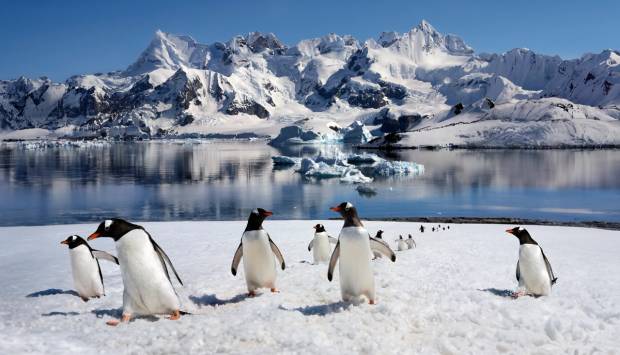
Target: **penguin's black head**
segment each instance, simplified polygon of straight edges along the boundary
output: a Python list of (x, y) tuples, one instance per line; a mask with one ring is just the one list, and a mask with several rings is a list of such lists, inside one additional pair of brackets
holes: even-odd
[(402, 235), (399, 235), (399, 239), (402, 240), (403, 239)]
[(87, 240), (92, 240), (103, 237), (107, 237), (112, 238), (116, 241), (120, 240), (119, 239), (130, 231), (136, 229), (143, 229), (142, 227), (131, 223), (119, 218), (113, 218), (101, 222), (96, 231), (89, 236)]
[(375, 238), (382, 239), (382, 236), (384, 232), (383, 230), (378, 230), (376, 234)]
[(82, 238), (78, 235), (72, 235), (59, 243), (62, 244), (68, 245), (69, 249), (72, 249), (80, 245), (84, 245), (88, 246), (87, 242)]
[(246, 231), (254, 230), (258, 230), (262, 229), (262, 224), (265, 219), (274, 213), (261, 208), (258, 208), (253, 210), (250, 214), (248, 218), (248, 223), (246, 227)]
[(515, 227), (511, 229), (507, 229), (506, 232), (513, 235), (519, 239), (521, 245), (524, 244), (537, 244), (537, 242), (533, 240), (529, 233), (526, 229), (519, 227)]
[(337, 212), (344, 218), (345, 222), (344, 227), (355, 226), (363, 226), (358, 216), (356, 208), (349, 202), (343, 202), (337, 206), (329, 208), (331, 210)]
[(324, 231), (326, 231), (323, 225), (321, 224), (317, 224), (312, 228), (314, 228), (316, 233), (326, 232)]
[(412, 239), (412, 235), (410, 233), (408, 236), (409, 239)]

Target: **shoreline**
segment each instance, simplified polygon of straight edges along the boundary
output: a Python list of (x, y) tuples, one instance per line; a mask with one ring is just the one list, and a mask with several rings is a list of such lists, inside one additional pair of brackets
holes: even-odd
[[(500, 217), (467, 217), (458, 216), (454, 217), (362, 217), (361, 220), (375, 222), (379, 221), (388, 222), (432, 223), (463, 224), (490, 224), (513, 225), (530, 225), (549, 226), (572, 227), (599, 229), (615, 231), (620, 231), (620, 222), (598, 221), (560, 221), (522, 218)], [(197, 222), (231, 222), (246, 221), (246, 218), (220, 220), (210, 219), (190, 219), (168, 220), (132, 220), (136, 223), (162, 223)], [(7, 228), (36, 227), (93, 224), (97, 224), (101, 221), (70, 221), (57, 223), (39, 224), (0, 225), (0, 229)], [(332, 221), (342, 219), (335, 217), (327, 218), (293, 218), (283, 219), (273, 218), (272, 221), (320, 221), (325, 220)]]

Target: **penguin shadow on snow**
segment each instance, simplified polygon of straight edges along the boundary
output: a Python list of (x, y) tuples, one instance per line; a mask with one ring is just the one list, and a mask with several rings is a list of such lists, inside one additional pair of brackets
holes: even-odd
[(488, 288), (484, 289), (478, 289), (478, 290), (483, 292), (487, 292), (500, 297), (509, 298), (513, 299), (514, 292), (513, 290), (503, 289), (491, 288)]
[[(239, 294), (231, 298), (227, 299), (220, 299), (214, 294), (206, 294), (202, 296), (189, 296), (189, 299), (195, 304), (199, 306), (216, 306), (239, 303), (245, 300), (249, 297), (247, 293), (242, 293), (244, 294)], [(262, 294), (258, 293), (255, 297), (258, 297)]]
[(41, 314), (42, 317), (61, 316), (76, 316), (80, 314), (81, 313), (70, 311), (72, 312), (53, 311), (51, 312)]
[(299, 307), (291, 309), (285, 307), (280, 304), (279, 309), (287, 311), (292, 311), (299, 312), (306, 316), (325, 316), (332, 313), (338, 313), (351, 307), (354, 304), (347, 302), (340, 301), (327, 304), (318, 305), (312, 306)]
[(79, 297), (78, 293), (76, 291), (70, 290), (64, 290), (52, 288), (53, 289), (50, 289), (34, 292), (27, 295), (25, 297), (29, 298), (33, 298), (46, 296), (59, 295), (72, 295), (78, 297)]
[[(116, 319), (120, 319), (122, 315), (122, 308), (113, 308), (111, 309), (95, 309), (90, 312), (98, 318), (102, 318), (106, 316), (111, 317)], [(153, 322), (157, 321), (161, 318), (153, 315), (134, 315), (130, 321), (132, 322), (139, 319), (148, 321)]]

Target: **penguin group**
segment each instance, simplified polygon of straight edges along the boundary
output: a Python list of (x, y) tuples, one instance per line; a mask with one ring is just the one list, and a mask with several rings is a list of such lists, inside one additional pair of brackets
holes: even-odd
[[(175, 289), (172, 274), (181, 287), (183, 283), (170, 258), (143, 227), (118, 218), (104, 220), (87, 239), (112, 238), (115, 243), (117, 256), (92, 248), (87, 241), (77, 235), (70, 236), (60, 243), (68, 246), (75, 289), (82, 300), (86, 301), (106, 295), (99, 260), (105, 260), (119, 265), (124, 288), (121, 320), (108, 320), (107, 324), (114, 326), (131, 320), (134, 316), (157, 315), (167, 315), (170, 320), (179, 319), (183, 313), (180, 308), (180, 301)], [(380, 229), (373, 238), (361, 222), (356, 209), (350, 202), (344, 202), (329, 209), (340, 214), (344, 222), (338, 238), (331, 237), (322, 224), (315, 224), (313, 237), (307, 249), (312, 252), (314, 264), (328, 264), (327, 278), (331, 283), (338, 263), (339, 280), (342, 301), (348, 302), (376, 304), (376, 296), (372, 260), (384, 256), (395, 263), (396, 255), (382, 237), (384, 232)], [(246, 286), (249, 298), (255, 296), (258, 289), (267, 288), (272, 292), (279, 292), (276, 285), (277, 269), (285, 270), (286, 264), (282, 253), (263, 226), (263, 221), (274, 213), (261, 208), (251, 211), (239, 244), (232, 258), (231, 273), (235, 277), (242, 260)], [(516, 274), (519, 287), (514, 297), (525, 295), (540, 296), (549, 295), (553, 284), (557, 281), (550, 264), (541, 247), (536, 243), (525, 229), (516, 227), (505, 231), (518, 238), (520, 243)], [(397, 250), (411, 249), (418, 246), (410, 233), (406, 240), (401, 234), (397, 240)], [(425, 231), (422, 225), (419, 231)]]

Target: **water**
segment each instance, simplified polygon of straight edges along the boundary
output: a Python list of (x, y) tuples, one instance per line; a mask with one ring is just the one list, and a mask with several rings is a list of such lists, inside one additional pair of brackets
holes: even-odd
[[(30, 151), (11, 144), (0, 145), (0, 225), (34, 225), (98, 221), (115, 215), (136, 221), (209, 219), (214, 220), (245, 219), (251, 209), (261, 207), (275, 211), (274, 218), (297, 218), (302, 219), (335, 217), (328, 207), (346, 200), (354, 202), (363, 217), (427, 216), (512, 217), (546, 219), (562, 221), (594, 220), (620, 222), (620, 150), (468, 151), (401, 151), (387, 158), (414, 161), (426, 165), (425, 175), (412, 178), (388, 178), (375, 181), (377, 195), (362, 196), (350, 185), (343, 185), (336, 180), (307, 181), (291, 170), (274, 170), (270, 158), (273, 154), (312, 155), (319, 153), (315, 147), (299, 147), (283, 152), (270, 147), (263, 142), (218, 142), (196, 144), (164, 142), (118, 143), (101, 147), (81, 148), (51, 148)], [(329, 145), (321, 150), (338, 149)]]

